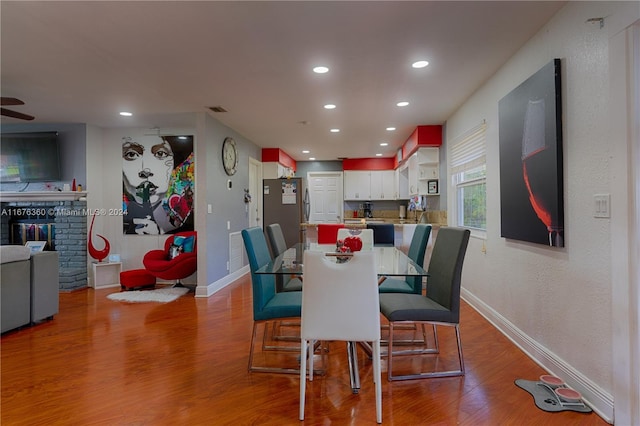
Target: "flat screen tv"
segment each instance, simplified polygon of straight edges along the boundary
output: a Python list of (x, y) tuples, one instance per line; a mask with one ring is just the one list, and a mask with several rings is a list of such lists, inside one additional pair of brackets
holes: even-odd
[(0, 138), (0, 182), (8, 183), (60, 181), (60, 165), (57, 132), (31, 132), (29, 133), (1, 133)]

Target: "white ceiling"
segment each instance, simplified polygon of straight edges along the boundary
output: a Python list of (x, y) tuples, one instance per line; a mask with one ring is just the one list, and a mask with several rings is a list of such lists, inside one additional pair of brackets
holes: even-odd
[[(446, 1), (380, 2), (274, 2), (152, 1), (130, 2), (17, 2), (1, 1), (1, 96), (21, 98), (26, 105), (8, 108), (36, 116), (36, 123), (87, 123), (103, 127), (149, 127), (194, 126), (193, 112), (207, 111), (209, 106), (221, 106), (229, 112), (211, 115), (261, 147), (280, 147), (299, 162), (313, 156), (320, 160), (371, 157), (378, 153), (391, 158), (417, 125), (442, 123), (565, 4), (558, 1), (522, 2)], [(411, 63), (422, 58), (431, 62), (425, 69), (411, 69)], [(322, 64), (331, 68), (326, 75), (313, 74), (311, 67)], [(119, 117), (118, 111), (133, 111), (132, 118)], [(411, 103), (403, 109), (394, 105), (401, 99)], [(323, 104), (337, 104), (336, 110), (324, 110)], [(23, 121), (2, 117), (3, 124)], [(398, 128), (394, 133), (385, 130), (389, 125)], [(328, 132), (335, 127), (342, 129), (338, 134)], [(388, 148), (379, 147), (380, 142), (389, 142)]]

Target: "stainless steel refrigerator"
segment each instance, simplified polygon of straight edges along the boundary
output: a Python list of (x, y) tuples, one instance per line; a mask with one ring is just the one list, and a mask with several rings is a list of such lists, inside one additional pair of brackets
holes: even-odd
[(267, 179), (263, 180), (263, 219), (265, 228), (272, 223), (279, 223), (282, 229), (287, 246), (290, 247), (299, 242), (304, 242), (306, 228), (300, 224), (308, 221), (309, 213), (309, 195), (304, 178), (291, 178), (289, 179)]

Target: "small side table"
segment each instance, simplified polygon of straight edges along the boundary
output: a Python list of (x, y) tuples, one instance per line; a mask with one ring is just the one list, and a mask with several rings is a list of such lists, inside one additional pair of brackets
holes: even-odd
[(122, 266), (122, 262), (95, 262), (92, 264), (93, 268), (93, 287), (97, 289), (100, 288), (104, 288), (120, 286), (120, 274)]

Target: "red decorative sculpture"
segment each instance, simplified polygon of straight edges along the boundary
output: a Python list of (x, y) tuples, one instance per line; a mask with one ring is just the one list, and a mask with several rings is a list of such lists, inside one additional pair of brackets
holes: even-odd
[(344, 239), (344, 246), (348, 247), (351, 252), (354, 252), (359, 251), (362, 249), (363, 243), (360, 237), (356, 236), (349, 236)]
[(96, 215), (94, 213), (91, 224), (89, 232), (88, 249), (89, 254), (100, 262), (107, 257), (110, 251), (110, 243), (106, 238), (101, 235), (97, 234), (97, 236), (101, 238), (105, 242), (105, 247), (101, 250), (96, 249), (93, 245), (92, 240), (92, 230)]

